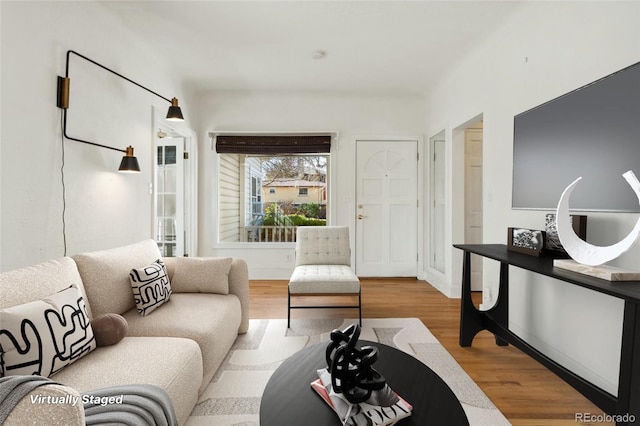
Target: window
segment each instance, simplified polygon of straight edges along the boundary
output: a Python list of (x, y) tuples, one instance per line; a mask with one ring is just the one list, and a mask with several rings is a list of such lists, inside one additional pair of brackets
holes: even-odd
[[(218, 242), (294, 242), (297, 226), (326, 226), (328, 172), (330, 137), (315, 138), (310, 141), (315, 144), (311, 149), (300, 136), (293, 139), (267, 136), (235, 137), (217, 136), (216, 146), (219, 156)], [(296, 152), (301, 150), (313, 152)]]
[(155, 171), (156, 175), (155, 226), (155, 238), (164, 257), (176, 256), (177, 251), (181, 250), (178, 238), (182, 224), (181, 219), (183, 206), (181, 201), (182, 179), (182, 164), (176, 161), (177, 144), (183, 140), (176, 138), (168, 138), (163, 140), (161, 145), (157, 146)]
[(261, 185), (261, 180), (260, 176), (251, 176), (251, 196), (252, 214), (260, 214), (262, 211), (262, 201), (261, 190), (262, 192)]

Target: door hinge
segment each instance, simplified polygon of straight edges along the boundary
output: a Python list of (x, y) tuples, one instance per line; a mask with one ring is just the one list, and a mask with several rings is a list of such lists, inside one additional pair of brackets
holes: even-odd
[(419, 151), (417, 154), (417, 161), (419, 161)]
[(187, 151), (183, 152), (183, 159), (187, 160), (188, 158), (189, 160), (189, 152), (185, 152)]

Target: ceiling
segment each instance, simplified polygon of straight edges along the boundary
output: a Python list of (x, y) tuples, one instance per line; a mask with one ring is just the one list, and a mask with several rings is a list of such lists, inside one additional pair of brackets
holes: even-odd
[[(194, 91), (228, 90), (322, 91), (416, 95), (423, 95), (463, 58), (513, 14), (523, 3), (515, 1), (327, 1), (103, 1), (103, 5), (121, 19), (127, 27), (139, 35), (156, 51), (168, 56), (186, 87)], [(323, 59), (313, 59), (313, 53), (319, 49), (327, 53)]]

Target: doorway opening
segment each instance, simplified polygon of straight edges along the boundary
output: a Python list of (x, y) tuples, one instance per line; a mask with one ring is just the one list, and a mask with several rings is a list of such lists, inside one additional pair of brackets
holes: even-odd
[(154, 168), (152, 188), (153, 188), (152, 234), (157, 243), (163, 257), (190, 256), (197, 255), (196, 224), (196, 165), (195, 150), (191, 137), (187, 136), (185, 132), (174, 129), (161, 120), (156, 119), (154, 129)]
[[(465, 244), (479, 244), (483, 242), (483, 134), (482, 121), (465, 129)], [(472, 257), (471, 274), (471, 287), (472, 291), (481, 291), (483, 286), (482, 281), (482, 264), (483, 260), (477, 256)]]
[[(458, 147), (459, 156), (457, 162), (460, 168), (464, 171), (463, 176), (459, 181), (459, 192), (463, 206), (464, 215), (458, 218), (460, 226), (454, 227), (463, 231), (455, 239), (462, 240), (466, 244), (483, 244), (483, 125), (482, 114), (454, 129), (454, 142)], [(483, 261), (481, 257), (473, 255), (471, 261), (471, 291), (483, 291)]]
[(430, 251), (429, 260), (429, 267), (437, 271), (442, 274), (446, 273), (446, 202), (446, 161), (445, 131), (443, 130), (430, 139), (431, 165), (430, 169), (429, 184), (430, 188), (429, 192), (430, 196), (429, 205), (430, 210), (428, 230)]

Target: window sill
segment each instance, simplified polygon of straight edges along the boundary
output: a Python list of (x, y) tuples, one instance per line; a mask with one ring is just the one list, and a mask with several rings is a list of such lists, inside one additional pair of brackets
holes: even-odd
[(295, 248), (295, 242), (261, 242), (223, 242), (214, 244), (213, 248), (216, 249), (275, 249), (273, 248), (282, 249), (288, 249)]

